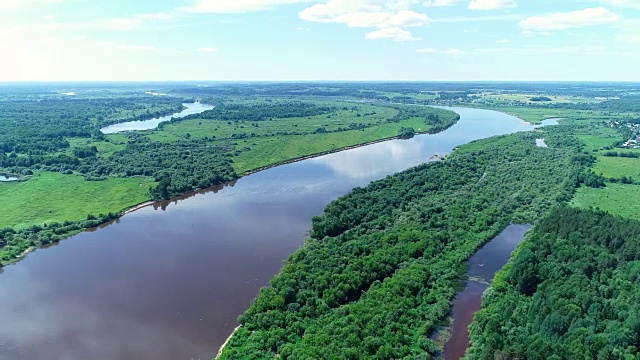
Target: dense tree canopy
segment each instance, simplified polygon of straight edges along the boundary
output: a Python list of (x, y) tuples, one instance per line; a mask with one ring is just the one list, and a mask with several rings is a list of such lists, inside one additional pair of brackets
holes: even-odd
[(550, 148), (537, 148), (534, 134), (517, 134), (473, 143), (457, 152), (445, 161), (423, 165), (357, 189), (327, 206), (324, 214), (313, 219), (312, 238), (288, 260), (281, 273), (263, 290), (247, 312), (240, 317), (241, 327), (225, 349), (223, 359), (272, 359), (276, 353), (283, 359), (325, 358), (346, 359), (410, 359), (429, 358), (437, 352), (436, 345), (428, 338), (437, 326), (446, 319), (458, 279), (463, 271), (465, 261), (480, 246), (502, 230), (511, 221), (535, 221), (551, 207), (568, 200), (579, 181), (579, 174), (590, 159), (579, 154), (579, 145), (569, 139), (556, 139), (550, 134), (547, 138)]
[(640, 255), (640, 222), (618, 218), (599, 211), (587, 211), (560, 207), (538, 224), (506, 268), (495, 279), (483, 302), (483, 309), (477, 315), (471, 327), (472, 346), (466, 358), (474, 359), (637, 359), (640, 354)]

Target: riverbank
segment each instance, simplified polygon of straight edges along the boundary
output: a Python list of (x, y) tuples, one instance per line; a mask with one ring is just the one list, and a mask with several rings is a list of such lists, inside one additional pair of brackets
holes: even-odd
[[(126, 202), (132, 198), (139, 198), (144, 195), (147, 198), (131, 206), (120, 207), (115, 212), (121, 217), (149, 206), (157, 205), (161, 208), (163, 203), (174, 201), (200, 193), (209, 189), (217, 190), (221, 184), (214, 185), (206, 188), (198, 188), (172, 197), (166, 200), (156, 201), (148, 199), (148, 194), (147, 189), (151, 185), (149, 181), (144, 181), (139, 178), (124, 178), (122, 179), (110, 178), (106, 180), (112, 183), (121, 182), (129, 184), (126, 191), (119, 192), (116, 198), (121, 199), (121, 202)], [(240, 173), (234, 181), (240, 178), (276, 167), (309, 159), (384, 142), (399, 139), (399, 136), (392, 136), (343, 147), (292, 158)], [(23, 259), (26, 254), (39, 248), (39, 246), (30, 246), (28, 251), (21, 249), (13, 255), (11, 259), (7, 259), (0, 261), (0, 267), (16, 263)], [(54, 194), (60, 194), (65, 196), (62, 199), (49, 201), (56, 204), (63, 203), (69, 199), (85, 199), (88, 197), (83, 195), (79, 196), (77, 191), (72, 194), (64, 195), (65, 193), (60, 191)], [(46, 175), (53, 178), (63, 177), (66, 182), (70, 176), (74, 179), (86, 183), (82, 178), (74, 175), (64, 175), (53, 173)], [(57, 235), (52, 242), (58, 242), (76, 234), (80, 231), (74, 230), (65, 235)], [(85, 213), (90, 214), (94, 214), (111, 212), (108, 210), (92, 210)], [(75, 208), (90, 205), (92, 200), (84, 200), (82, 204), (73, 207)], [(91, 185), (97, 186), (95, 190), (99, 189), (103, 182), (90, 182)], [(415, 132), (416, 136), (433, 133), (431, 131)], [(48, 196), (53, 193), (49, 192), (46, 194), (43, 193), (37, 197), (41, 198)], [(34, 208), (34, 213), (42, 214), (41, 208)], [(73, 217), (61, 218), (56, 221), (63, 222)], [(56, 188), (61, 189), (69, 188), (59, 184)], [(82, 188), (82, 185), (76, 183), (73, 188)], [(109, 218), (102, 225), (112, 221), (115, 219)], [(441, 131), (444, 131), (455, 124), (455, 121), (446, 128)], [(456, 123), (459, 119), (459, 114), (456, 118)], [(104, 208), (102, 202), (99, 207)], [(49, 242), (41, 244), (46, 246)], [(35, 177), (40, 178), (41, 174)], [(424, 161), (433, 160), (432, 158)], [(91, 196), (94, 199), (99, 198)], [(96, 226), (93, 223), (92, 228)], [(76, 218), (75, 221), (81, 220)], [(17, 256), (18, 253), (22, 255)]]
[(237, 325), (239, 326), (235, 327), (231, 334), (230, 334), (224, 342), (219, 349), (215, 358), (215, 360), (218, 360), (222, 354), (225, 348), (231, 339), (235, 334), (241, 327), (241, 325)]
[[(280, 355), (284, 358), (328, 358), (354, 354), (392, 358), (416, 357), (416, 349), (434, 357), (437, 348), (428, 337), (448, 316), (466, 261), (483, 245), (500, 233), (510, 221), (533, 222), (559, 201), (570, 198), (573, 187), (568, 186), (583, 166), (576, 162), (573, 144), (554, 143), (548, 150), (534, 146), (536, 134), (523, 133), (481, 140), (468, 145), (473, 151), (465, 150), (466, 146), (446, 161), (422, 165), (372, 183), (329, 204), (322, 215), (313, 218), (312, 238), (287, 260), (283, 268), (240, 319), (246, 330), (239, 330), (224, 349), (221, 359), (238, 359), (249, 355), (267, 358)], [(304, 336), (299, 335), (299, 328), (305, 328)]]

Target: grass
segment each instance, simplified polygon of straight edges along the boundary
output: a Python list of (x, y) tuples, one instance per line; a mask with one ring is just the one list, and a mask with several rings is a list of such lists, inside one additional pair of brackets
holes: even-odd
[[(411, 127), (418, 131), (429, 131), (424, 118), (410, 118), (397, 123), (386, 121), (398, 114), (398, 109), (368, 104), (321, 101), (314, 101), (320, 105), (334, 106), (339, 109), (330, 114), (299, 118), (280, 119), (259, 122), (245, 121), (232, 122), (198, 119), (187, 120), (167, 125), (162, 129), (140, 132), (153, 141), (170, 143), (183, 138), (199, 138), (216, 136), (216, 140), (206, 141), (214, 145), (229, 144), (235, 145), (234, 167), (238, 174), (258, 168), (280, 163), (297, 158), (397, 136), (401, 127)], [(81, 176), (42, 172), (23, 182), (0, 184), (0, 227), (25, 227), (50, 221), (81, 220), (90, 214), (117, 212), (149, 199), (148, 189), (153, 183), (149, 179), (135, 178), (110, 178), (106, 181), (88, 182)], [(68, 139), (71, 147), (63, 152), (70, 153), (75, 147), (96, 146), (101, 157), (111, 156), (115, 151), (124, 149), (129, 135), (113, 134), (107, 136), (108, 141), (98, 141), (94, 139), (76, 138)], [(364, 124), (369, 127), (359, 130), (331, 132), (340, 128), (348, 128), (351, 123)], [(438, 109), (432, 111), (443, 117), (454, 117), (454, 113)], [(241, 139), (230, 139), (232, 135), (241, 133), (257, 136)], [(306, 135), (282, 135), (287, 132), (302, 132)], [(321, 127), (327, 129), (328, 133), (314, 133)]]
[(579, 188), (571, 204), (572, 206), (582, 208), (588, 208), (592, 207), (607, 211), (615, 215), (619, 215), (624, 217), (636, 219), (640, 218), (640, 185), (629, 185), (613, 183), (607, 183), (607, 187), (597, 189), (593, 188), (583, 187)]
[(629, 176), (636, 180), (640, 180), (640, 158), (609, 157), (603, 156), (599, 156), (593, 170), (597, 174), (601, 174), (606, 177), (611, 178), (620, 178), (624, 176)]
[(592, 98), (583, 97), (577, 96), (561, 96), (543, 95), (553, 100), (546, 102), (534, 102), (529, 99), (540, 96), (541, 95), (527, 94), (500, 94), (486, 93), (481, 95), (483, 99), (498, 102), (504, 102), (508, 103), (519, 102), (530, 104), (541, 104), (564, 103), (595, 103), (605, 101)]
[(490, 107), (490, 109), (503, 112), (521, 119), (528, 122), (536, 124), (541, 122), (544, 120), (552, 118), (562, 118), (573, 117), (580, 113), (586, 111), (569, 111), (565, 109), (528, 108), (519, 107)]
[(234, 157), (234, 169), (240, 174), (251, 170), (297, 158), (379, 140), (393, 137), (398, 135), (400, 128), (405, 127), (412, 127), (417, 131), (428, 131), (430, 127), (425, 125), (424, 119), (413, 118), (397, 123), (384, 123), (377, 126), (363, 129), (323, 134), (315, 134), (248, 139), (237, 142), (236, 148), (240, 150), (240, 154)]
[(145, 201), (149, 198), (148, 187), (154, 183), (147, 180), (138, 178), (111, 178), (105, 181), (93, 182), (86, 181), (80, 176), (43, 172), (35, 174), (28, 181), (9, 183), (0, 183), (0, 228), (9, 227), (24, 227), (51, 221), (80, 220), (85, 219), (88, 214), (96, 214), (114, 212), (118, 212)]
[[(392, 108), (365, 104), (357, 104), (333, 102), (316, 102), (321, 106), (335, 106), (341, 108), (347, 106), (349, 110), (338, 110), (329, 115), (319, 115), (315, 116), (280, 119), (275, 119), (271, 121), (241, 121), (228, 123), (224, 121), (193, 119), (165, 125), (163, 130), (149, 132), (148, 137), (153, 141), (168, 142), (187, 137), (200, 138), (214, 135), (218, 138), (228, 138), (235, 134), (245, 133), (250, 137), (252, 133), (258, 136), (282, 132), (313, 132), (320, 128), (324, 128), (329, 131), (348, 126), (352, 123), (360, 123), (368, 125), (375, 125), (383, 123), (388, 119), (396, 115), (398, 111)], [(358, 110), (350, 110), (355, 107)], [(372, 115), (365, 115), (375, 113)]]
[(98, 149), (99, 155), (103, 157), (107, 157), (111, 155), (116, 151), (124, 150), (126, 146), (126, 142), (127, 140), (125, 136), (121, 134), (113, 134), (107, 136), (108, 141), (96, 141), (92, 139), (80, 138), (69, 138), (68, 141), (70, 145), (69, 149), (65, 152), (70, 155), (75, 147), (81, 147), (94, 146)]
[[(163, 129), (147, 132), (146, 136), (153, 141), (170, 142), (186, 138), (201, 138), (214, 136), (218, 139), (210, 142), (213, 144), (231, 141), (235, 145), (237, 153), (234, 157), (234, 168), (239, 175), (248, 171), (302, 157), (397, 136), (402, 127), (410, 127), (419, 132), (425, 132), (431, 130), (423, 118), (410, 118), (397, 123), (389, 123), (387, 120), (397, 115), (399, 111), (393, 108), (368, 104), (327, 101), (312, 101), (320, 106), (332, 106), (339, 109), (328, 115), (279, 119), (268, 121), (244, 121), (230, 122), (214, 120), (192, 119), (165, 125)], [(332, 132), (342, 128), (347, 128), (352, 122), (369, 126), (361, 130), (355, 130)], [(432, 110), (441, 116), (454, 116), (452, 112), (436, 109)], [(228, 140), (235, 134), (246, 134), (249, 138)], [(314, 132), (321, 127), (329, 132), (320, 134)], [(301, 132), (305, 135), (284, 135), (288, 132)]]

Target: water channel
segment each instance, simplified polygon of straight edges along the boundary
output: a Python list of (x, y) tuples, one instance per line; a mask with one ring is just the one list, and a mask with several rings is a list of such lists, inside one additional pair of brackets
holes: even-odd
[(428, 161), (436, 156), (450, 153), (455, 147), (476, 139), (534, 129), (515, 117), (492, 111), (462, 108), (452, 108), (462, 116), (459, 122), (444, 132), (432, 135), (420, 135), (408, 140), (392, 140), (277, 167), (242, 178), (231, 184), (192, 194), (171, 202), (158, 203), (127, 215), (110, 225), (84, 232), (47, 249), (41, 249), (27, 255), (25, 259), (0, 271), (0, 358), (5, 360), (24, 359), (210, 359), (236, 325), (236, 319), (248, 306), (257, 293), (281, 267), (284, 260), (300, 246), (307, 235), (312, 216), (321, 214), (327, 204), (355, 187)]
[(513, 251), (524, 239), (526, 233), (532, 226), (512, 224), (479, 250), (469, 259), (466, 284), (464, 290), (457, 295), (453, 303), (451, 314), (453, 321), (450, 340), (446, 343), (443, 353), (445, 360), (458, 360), (463, 356), (469, 344), (468, 327), (471, 323), (474, 315), (481, 307), (482, 294), (488, 288), (496, 273), (508, 262)]
[(105, 134), (111, 134), (129, 131), (133, 131), (148, 130), (157, 128), (160, 123), (169, 121), (173, 118), (182, 118), (191, 115), (200, 113), (214, 108), (213, 106), (197, 102), (192, 103), (185, 103), (182, 105), (186, 108), (179, 112), (166, 116), (140, 121), (133, 121), (114, 124), (105, 127), (99, 130)]

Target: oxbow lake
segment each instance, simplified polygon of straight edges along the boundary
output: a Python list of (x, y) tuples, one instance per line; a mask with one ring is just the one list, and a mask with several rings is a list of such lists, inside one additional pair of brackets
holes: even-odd
[(182, 105), (186, 108), (177, 113), (170, 115), (142, 121), (134, 121), (115, 124), (104, 127), (100, 131), (105, 134), (111, 134), (129, 131), (151, 130), (157, 128), (160, 123), (169, 121), (173, 118), (182, 118), (191, 115), (201, 113), (214, 108), (214, 106), (204, 104), (197, 102), (193, 103), (185, 103)]

